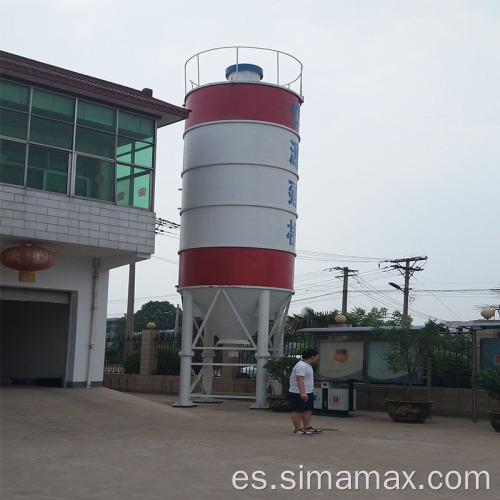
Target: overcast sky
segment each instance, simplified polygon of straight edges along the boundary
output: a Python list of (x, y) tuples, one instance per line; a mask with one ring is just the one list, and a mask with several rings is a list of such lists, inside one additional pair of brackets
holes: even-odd
[[(360, 272), (350, 280), (349, 307), (402, 309), (402, 293), (388, 285), (389, 280), (403, 286), (403, 277), (380, 261), (427, 255), (423, 270), (414, 274), (410, 312), (418, 325), (430, 317), (452, 321), (478, 319), (481, 306), (500, 303), (500, 296), (487, 291), (500, 286), (499, 170), (500, 148), (500, 2), (496, 0), (209, 0), (174, 1), (170, 0), (0, 0), (0, 37), (2, 50), (138, 89), (150, 87), (157, 98), (182, 106), (184, 99), (184, 63), (197, 52), (224, 46), (254, 46), (280, 50), (299, 58), (304, 68), (299, 167), (296, 282), (291, 311), (297, 313), (306, 306), (322, 311), (341, 308), (342, 282), (331, 268), (347, 266)], [(159, 130), (155, 211), (159, 217), (179, 223), (180, 195), (184, 125), (180, 123)], [(136, 309), (149, 300), (166, 300), (180, 305), (180, 296), (176, 293), (178, 230), (157, 238), (155, 257), (137, 265)], [(111, 272), (108, 317), (126, 313), (127, 267)], [(222, 79), (226, 65), (220, 68)]]

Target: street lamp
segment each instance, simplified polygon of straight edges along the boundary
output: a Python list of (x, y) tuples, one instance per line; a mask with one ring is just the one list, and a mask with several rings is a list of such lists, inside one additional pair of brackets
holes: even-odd
[(408, 317), (408, 311), (409, 293), (410, 289), (408, 285), (408, 283), (409, 279), (406, 280), (405, 288), (401, 288), (398, 284), (391, 282), (387, 283), (391, 286), (403, 292), (404, 296), (403, 310), (402, 319), (404, 321), (406, 321)]

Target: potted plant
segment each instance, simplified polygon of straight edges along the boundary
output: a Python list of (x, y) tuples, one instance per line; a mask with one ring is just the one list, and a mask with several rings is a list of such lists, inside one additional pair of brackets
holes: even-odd
[(282, 356), (284, 357), (270, 358), (264, 366), (268, 373), (270, 378), (277, 381), (281, 386), (281, 394), (275, 395), (268, 395), (268, 404), (270, 409), (274, 411), (291, 411), (291, 401), (286, 397), (289, 387), (289, 382), (291, 373), (298, 360), (295, 356)]
[(381, 339), (390, 342), (390, 348), (385, 357), (389, 368), (395, 373), (402, 371), (406, 373), (408, 382), (403, 388), (400, 399), (385, 399), (389, 415), (395, 422), (423, 422), (431, 417), (432, 400), (416, 400), (413, 385), (418, 371), (424, 369), (433, 349), (440, 340), (441, 325), (430, 320), (420, 329), (412, 328), (410, 320), (403, 320), (400, 326), (387, 330), (376, 330)]
[[(492, 367), (474, 374), (471, 379), (472, 385), (480, 388), (487, 392), (492, 397), (499, 401), (500, 401), (500, 367)], [(490, 411), (490, 421), (491, 425), (496, 432), (500, 432), (500, 411)]]

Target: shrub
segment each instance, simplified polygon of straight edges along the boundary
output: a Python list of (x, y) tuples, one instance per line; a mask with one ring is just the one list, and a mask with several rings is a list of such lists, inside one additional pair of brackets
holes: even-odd
[(160, 347), (157, 353), (156, 368), (156, 374), (161, 375), (180, 375), (180, 358), (178, 354), (178, 349), (174, 347)]
[(124, 365), (124, 374), (140, 374), (141, 353), (141, 349), (136, 349), (125, 358)]
[(282, 386), (283, 394), (287, 393), (289, 385), (290, 376), (294, 366), (296, 365), (299, 360), (294, 356), (293, 357), (287, 356), (277, 358), (270, 358), (264, 366), (268, 373), (270, 378), (278, 381)]
[(481, 388), (487, 392), (490, 396), (500, 401), (500, 367), (492, 367), (474, 374), (471, 378), (472, 385)]
[(471, 377), (472, 371), (468, 356), (454, 353), (444, 352), (435, 352), (432, 356), (432, 385), (435, 387), (456, 387), (469, 388), (471, 385)]
[(122, 338), (115, 338), (113, 339), (106, 339), (105, 358), (106, 363), (113, 364), (121, 363), (123, 360), (124, 351), (125, 347), (125, 340)]

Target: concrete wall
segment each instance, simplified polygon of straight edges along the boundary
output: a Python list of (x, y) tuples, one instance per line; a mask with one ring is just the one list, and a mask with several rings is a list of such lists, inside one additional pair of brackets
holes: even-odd
[[(434, 415), (445, 415), (454, 416), (471, 417), (473, 413), (472, 398), (472, 389), (462, 388), (450, 388), (436, 387), (431, 389), (431, 399), (433, 402), (432, 411)], [(385, 399), (399, 399), (401, 395), (401, 387), (397, 386), (368, 384), (364, 385), (360, 384), (356, 386), (357, 392), (357, 403), (358, 409), (375, 410), (385, 410)], [(482, 417), (486, 417), (489, 411), (500, 410), (500, 402), (490, 397), (483, 391), (478, 391), (478, 412)], [(414, 396), (416, 400), (422, 400), (427, 399), (427, 388), (416, 388), (414, 391)]]
[[(104, 374), (103, 385), (111, 389), (126, 392), (139, 392), (177, 395), (179, 388), (179, 376), (115, 374)], [(472, 417), (472, 390), (463, 388), (432, 388), (431, 397), (434, 402), (432, 411), (434, 415), (439, 415), (465, 417)], [(357, 410), (386, 411), (384, 399), (399, 399), (401, 392), (401, 387), (387, 385), (357, 384)], [(235, 379), (213, 378), (213, 394), (255, 395), (255, 379)], [(495, 400), (482, 391), (478, 391), (478, 417), (487, 419), (489, 411), (500, 411), (500, 402)], [(427, 388), (416, 388), (415, 399), (427, 399)]]
[[(178, 395), (179, 391), (179, 376), (155, 375), (114, 374), (104, 374), (103, 385), (108, 388), (124, 392), (139, 392)], [(213, 394), (247, 394), (250, 396), (255, 395), (255, 379), (244, 378), (238, 379), (213, 378)]]
[(99, 273), (97, 292), (97, 307), (95, 311), (94, 346), (90, 349), (91, 340), (93, 280), (94, 262), (92, 258), (66, 256), (61, 257), (60, 272), (66, 276), (59, 276), (56, 281), (59, 286), (75, 290), (77, 298), (76, 308), (73, 308), (73, 319), (75, 323), (75, 332), (72, 337), (74, 341), (74, 346), (70, 348), (67, 379), (69, 387), (77, 387), (85, 385), (88, 377), (89, 357), (92, 356), (90, 379), (94, 385), (100, 385), (102, 381), (102, 367), (104, 363), (109, 270), (100, 268)]
[[(0, 210), (2, 216), (0, 234), (40, 240), (50, 241), (148, 254), (154, 253), (154, 237), (155, 213), (135, 208), (92, 200), (75, 198), (65, 195), (0, 184)], [(95, 255), (95, 250), (89, 248), (88, 254)]]

